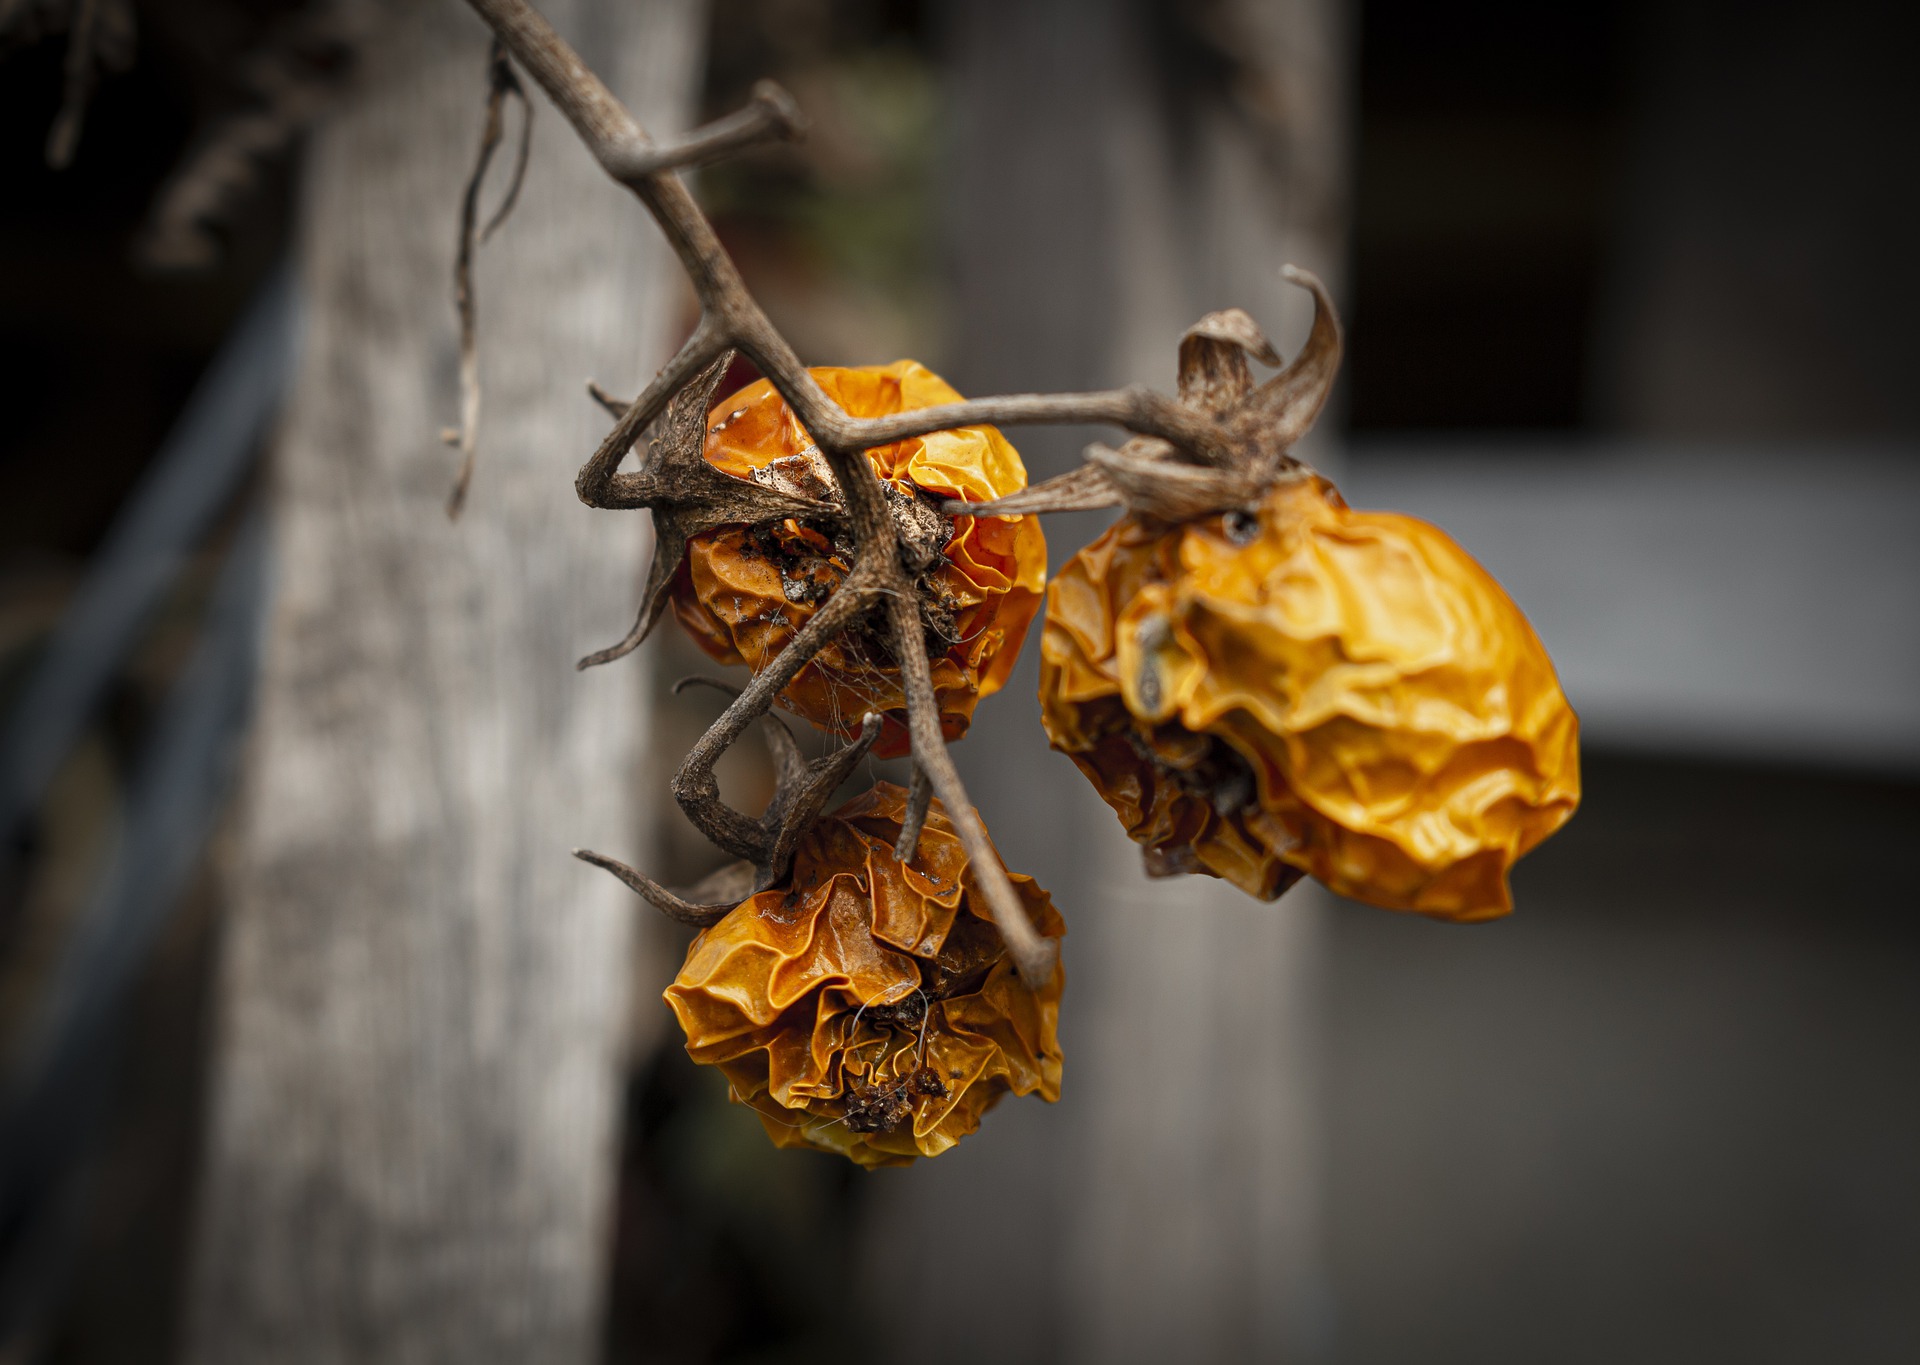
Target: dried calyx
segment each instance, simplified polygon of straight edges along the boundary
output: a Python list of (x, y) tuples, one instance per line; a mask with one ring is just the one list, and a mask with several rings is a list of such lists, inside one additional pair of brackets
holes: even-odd
[[(618, 643), (579, 660), (581, 669), (623, 658), (647, 638), (667, 605), (669, 592), (692, 537), (726, 524), (764, 524), (792, 517), (836, 526), (845, 521), (844, 505), (827, 470), (827, 479), (746, 481), (716, 470), (703, 455), (713, 397), (735, 355), (730, 349), (713, 361), (670, 399), (644, 461), (635, 473), (615, 475), (613, 490), (597, 506), (650, 509), (654, 528), (653, 555), (637, 618), (630, 633)], [(630, 406), (591, 386), (595, 399), (619, 418)]]
[[(701, 828), (736, 859), (687, 888), (668, 888), (621, 861), (590, 850), (574, 849), (574, 856), (610, 872), (668, 916), (691, 927), (709, 927), (752, 896), (784, 880), (791, 868), (795, 848), (836, 790), (870, 749), (880, 732), (880, 717), (871, 713), (864, 718), (858, 738), (810, 762), (802, 754), (790, 730), (778, 715), (767, 713), (763, 733), (776, 770), (775, 793), (765, 812), (745, 830)], [(738, 690), (712, 679), (696, 677), (680, 680), (675, 694), (692, 685), (709, 686), (737, 698)]]
[(1326, 288), (1313, 273), (1288, 265), (1282, 276), (1314, 294), (1315, 316), (1306, 346), (1281, 372), (1256, 387), (1248, 357), (1278, 368), (1282, 358), (1249, 314), (1236, 308), (1210, 313), (1187, 330), (1179, 341), (1179, 401), (1216, 422), (1227, 438), (1220, 447), (1187, 446), (1159, 436), (1137, 435), (1116, 449), (1096, 443), (1085, 449), (1086, 465), (993, 503), (965, 505), (949, 502), (944, 510), (979, 515), (1073, 511), (1119, 506), (1161, 522), (1178, 523), (1221, 512), (1249, 513), (1272, 486), (1312, 472), (1290, 452), (1320, 415), (1338, 371), (1342, 350), (1341, 327)]

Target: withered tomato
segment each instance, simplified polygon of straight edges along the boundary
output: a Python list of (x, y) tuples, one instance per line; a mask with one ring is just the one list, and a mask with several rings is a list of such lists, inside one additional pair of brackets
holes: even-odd
[(1518, 608), (1480, 566), (1436, 527), (1402, 514), (1351, 511), (1326, 481), (1310, 475), (1274, 486), (1257, 508), (1171, 525), (1128, 515), (1072, 560), (1050, 585), (1042, 648), (1042, 717), (1053, 745), (1073, 757), (1145, 850), (1150, 872), (1208, 872), (1266, 899), (1308, 873), (1339, 893), (1385, 907), (1457, 920), (1494, 918), (1512, 909), (1506, 876), (1514, 861), (1569, 819), (1579, 799), (1577, 724), (1543, 646)]
[[(1045, 540), (1037, 517), (955, 518), (950, 526), (931, 508), (935, 499), (991, 500), (1026, 487), (1026, 472), (1015, 450), (994, 427), (971, 427), (904, 440), (866, 452), (874, 468), (900, 495), (895, 512), (908, 534), (932, 526), (940, 556), (921, 584), (932, 675), (946, 738), (964, 735), (978, 701), (1003, 686), (1038, 607), (1046, 575)], [(851, 569), (852, 547), (828, 528), (789, 520), (776, 524), (724, 526), (692, 538), (672, 596), (676, 617), (711, 656), (759, 670), (773, 660)], [(876, 753), (893, 756), (906, 751), (903, 680), (882, 638), (856, 627), (826, 645), (782, 692), (783, 706), (835, 734), (851, 735), (869, 709), (887, 718)], [(831, 496), (833, 474), (792, 412), (767, 380), (761, 379), (714, 408), (704, 452), (711, 465), (739, 478), (771, 481), (806, 496)], [(957, 401), (961, 395), (916, 361), (876, 367), (812, 369), (813, 378), (851, 415), (872, 417)]]
[[(775, 1144), (836, 1151), (865, 1166), (897, 1165), (940, 1154), (977, 1128), (982, 1114), (1007, 1093), (1057, 1100), (1062, 1069), (1056, 1024), (1064, 975), (1058, 967), (1043, 991), (1024, 986), (982, 904), (963, 849), (936, 801), (912, 860), (903, 866), (893, 854), (907, 800), (904, 789), (883, 782), (816, 823), (799, 844), (789, 884), (758, 893), (696, 938), (680, 973), (666, 992), (695, 1061), (720, 1067), (736, 1100), (754, 1107)], [(1013, 886), (1040, 932), (1057, 940), (1065, 929), (1047, 894), (1025, 876), (1013, 875)]]

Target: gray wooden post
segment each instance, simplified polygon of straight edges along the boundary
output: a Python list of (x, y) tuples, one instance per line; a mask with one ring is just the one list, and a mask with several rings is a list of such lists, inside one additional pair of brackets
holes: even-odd
[[(485, 398), (479, 471), (459, 525), (441, 512), (456, 461), (435, 438), (459, 414), (450, 281), (459, 198), (481, 128), (486, 37), (465, 7), (442, 3), (403, 12), (373, 55), (366, 87), (311, 141), (300, 229), (307, 348), (274, 470), (275, 595), (225, 930), (214, 1085), (189, 1313), (187, 1356), (197, 1362), (585, 1361), (599, 1336), (632, 943), (633, 899), (608, 877), (569, 858), (576, 843), (643, 854), (638, 842), (667, 770), (649, 758), (640, 661), (576, 675), (574, 658), (623, 634), (644, 566), (645, 518), (584, 509), (571, 478), (606, 426), (581, 389), (588, 375), (634, 389), (664, 357), (680, 294), (659, 235), (549, 108), (537, 109), (534, 160), (518, 212), (480, 257), (478, 287)], [(697, 0), (618, 6), (553, 0), (542, 8), (652, 128), (685, 128), (698, 70)]]

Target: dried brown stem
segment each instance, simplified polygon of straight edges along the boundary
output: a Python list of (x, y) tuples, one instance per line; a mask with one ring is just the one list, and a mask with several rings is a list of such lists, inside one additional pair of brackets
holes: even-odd
[(895, 849), (895, 857), (903, 863), (910, 861), (917, 847), (933, 794), (932, 784), (923, 770), (916, 764), (912, 770), (908, 799)]
[(864, 560), (838, 589), (824, 601), (787, 648), (754, 677), (691, 750), (672, 782), (674, 796), (690, 819), (712, 843), (738, 857), (751, 857), (760, 844), (759, 823), (730, 807), (720, 799), (714, 767), (720, 757), (756, 718), (767, 713), (779, 691), (787, 685), (817, 650), (847, 628), (870, 607), (874, 599), (871, 570), (863, 574)]
[(693, 131), (678, 142), (633, 153), (618, 178), (645, 176), (712, 163), (745, 150), (775, 142), (799, 140), (807, 130), (807, 121), (793, 97), (775, 81), (761, 80), (754, 87), (752, 100), (745, 108)]
[[(502, 224), (517, 200), (529, 154), (532, 114), (530, 105), (509, 61), (504, 46), (497, 38), (490, 47), (485, 121), (474, 167), (463, 192), (455, 270), (455, 295), (459, 326), (459, 376), (461, 395), (461, 420), (458, 429), (449, 434), (449, 442), (459, 450), (462, 459), (445, 508), (449, 519), (457, 519), (463, 508), (475, 468), (481, 397), (477, 347), (477, 322), (472, 263), (479, 243), (484, 241)], [(480, 196), (492, 158), (504, 136), (504, 106), (509, 97), (519, 99), (523, 110), (522, 131), (516, 163), (507, 193), (484, 230), (477, 230)]]
[[(720, 802), (713, 764), (824, 644), (884, 601), (890, 647), (902, 670), (916, 778), (902, 842), (906, 855), (928, 798), (938, 795), (973, 867), (981, 893), (1024, 979), (1036, 987), (1052, 977), (1057, 949), (1030, 924), (945, 749), (913, 577), (902, 561), (900, 538), (866, 449), (932, 432), (980, 424), (1100, 423), (1118, 426), (1151, 441), (1208, 488), (1237, 480), (1204, 477), (1246, 466), (1248, 438), (1232, 425), (1233, 414), (1137, 388), (1083, 394), (1017, 395), (980, 399), (875, 418), (855, 418), (828, 398), (759, 306), (673, 167), (697, 164), (799, 129), (790, 103), (761, 91), (750, 108), (666, 147), (658, 146), (526, 0), (469, 0), (521, 67), (543, 88), (609, 176), (631, 189), (657, 221), (702, 305), (700, 327), (631, 405), (594, 390), (594, 395), (616, 418), (613, 429), (579, 472), (575, 488), (590, 507), (654, 507), (658, 562), (690, 524), (655, 466), (672, 458), (683, 442), (663, 438), (636, 474), (618, 472), (629, 450), (695, 376), (731, 348), (745, 352), (786, 401), (831, 467), (857, 556), (852, 571), (775, 660), (747, 686), (695, 746), (674, 781), (675, 797), (696, 825), (721, 848), (749, 859), (765, 827)], [(1125, 463), (1056, 481), (1032, 510), (1107, 505), (1123, 496), (1112, 477), (1136, 472)], [(582, 663), (616, 658), (637, 644), (657, 617), (664, 585), (654, 582), (628, 639)], [(1206, 345), (1252, 345), (1263, 358), (1278, 359), (1256, 334), (1228, 319), (1201, 338)], [(1013, 512), (1006, 499), (993, 510)]]

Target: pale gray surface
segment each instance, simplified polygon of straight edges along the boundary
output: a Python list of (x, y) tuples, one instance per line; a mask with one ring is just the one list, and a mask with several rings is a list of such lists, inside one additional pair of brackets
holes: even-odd
[(1901, 850), (1920, 816), (1920, 786), (1595, 753), (1581, 813), (1515, 870), (1516, 914), (1488, 925), (1452, 926), (1351, 906), (1335, 917), (1329, 938), (1330, 1218), (1338, 1359), (1345, 1365), (1496, 1365), (1812, 1361), (1894, 1365), (1920, 1359), (1920, 1151), (1920, 1095), (1910, 1063), (1920, 1028), (1920, 947)]
[(1353, 454), (1340, 483), (1353, 505), (1408, 511), (1437, 523), (1494, 573), (1532, 620), (1555, 660), (1588, 742), (1596, 745), (1908, 772), (1920, 769), (1920, 449), (1810, 444), (1789, 449), (1634, 442), (1583, 446), (1489, 442), (1462, 444), (1369, 444)]
[[(440, 4), (397, 21), (361, 93), (313, 142), (302, 216), (302, 273), (312, 323), (273, 487), (279, 570), (227, 928), (188, 1353), (197, 1362), (587, 1361), (599, 1338), (633, 913), (629, 892), (567, 855), (579, 843), (645, 860), (641, 841), (646, 735), (638, 661), (577, 676), (572, 660), (625, 630), (644, 561), (645, 518), (582, 508), (571, 477), (606, 421), (580, 391), (588, 374), (631, 388), (662, 358), (678, 300), (665, 251), (639, 207), (602, 175), (551, 109), (538, 110), (533, 164), (517, 215), (479, 258), (480, 344), (486, 387), (479, 471), (461, 524), (442, 514), (455, 459), (435, 438), (458, 409), (450, 280), (459, 197), (481, 126), (486, 46), (481, 26), (462, 6)], [(616, 90), (655, 126), (682, 127), (697, 62), (696, 3), (608, 6), (557, 0), (542, 7)]]

